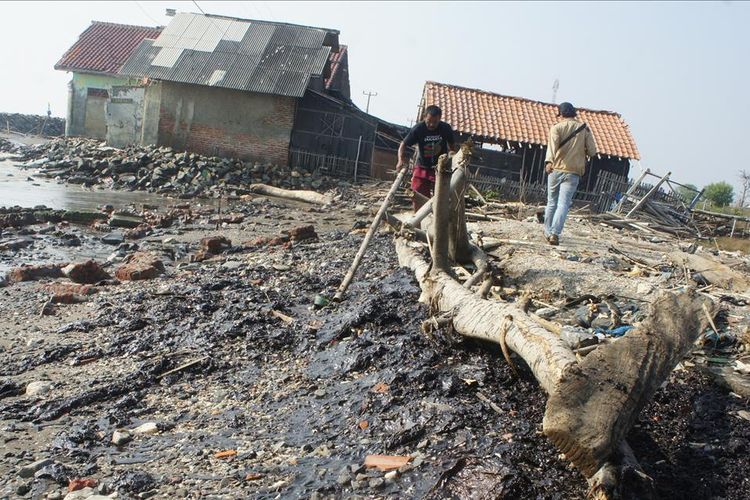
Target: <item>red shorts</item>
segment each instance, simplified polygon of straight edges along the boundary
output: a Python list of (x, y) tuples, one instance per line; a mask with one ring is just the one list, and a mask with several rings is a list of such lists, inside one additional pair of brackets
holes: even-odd
[[(435, 173), (434, 169), (428, 169), (416, 164), (414, 167), (411, 185), (412, 190), (428, 198), (432, 198), (435, 182)], [(413, 203), (415, 211), (423, 204), (415, 199)]]

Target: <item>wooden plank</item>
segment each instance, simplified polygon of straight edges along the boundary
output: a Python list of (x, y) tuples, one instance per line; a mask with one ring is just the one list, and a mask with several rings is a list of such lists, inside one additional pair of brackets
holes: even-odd
[(661, 178), (659, 182), (655, 185), (652, 188), (635, 206), (626, 216), (627, 218), (631, 217), (633, 213), (640, 209), (658, 190), (661, 185), (668, 179), (672, 172), (668, 172), (665, 176)]

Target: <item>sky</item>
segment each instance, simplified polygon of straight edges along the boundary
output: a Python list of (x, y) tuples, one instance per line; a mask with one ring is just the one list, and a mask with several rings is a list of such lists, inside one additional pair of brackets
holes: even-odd
[(362, 92), (377, 92), (370, 102), (370, 112), (388, 121), (408, 125), (415, 116), (425, 81), (430, 80), (550, 102), (554, 80), (559, 80), (557, 102), (569, 101), (580, 107), (617, 111), (629, 125), (642, 157), (630, 176), (647, 167), (658, 173), (672, 172), (672, 180), (701, 186), (721, 180), (739, 186), (738, 170), (750, 168), (743, 147), (748, 139), (750, 110), (750, 2), (375, 2), (295, 2), (143, 1), (109, 2), (2, 2), (0, 111), (46, 114), (48, 102), (54, 116), (65, 116), (69, 75), (52, 67), (92, 20), (154, 26), (168, 24), (167, 7), (182, 12), (201, 12), (338, 29), (341, 43), (348, 44), (352, 100), (364, 110), (367, 98)]

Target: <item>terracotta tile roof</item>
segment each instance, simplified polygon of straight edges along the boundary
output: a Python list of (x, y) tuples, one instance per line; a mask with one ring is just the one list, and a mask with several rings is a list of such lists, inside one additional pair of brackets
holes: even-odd
[(158, 37), (163, 28), (157, 28), (93, 21), (91, 25), (81, 34), (79, 38), (55, 65), (55, 69), (69, 71), (74, 71), (115, 74), (144, 39), (154, 39)]
[(329, 90), (337, 77), (342, 65), (341, 63), (347, 51), (347, 45), (340, 45), (339, 52), (331, 52), (329, 56), (330, 70), (330, 76), (325, 81), (325, 88)]
[[(450, 124), (457, 132), (481, 137), (490, 140), (501, 142), (507, 141), (546, 145), (550, 127), (558, 121), (557, 112), (557, 105), (522, 98), (506, 96), (483, 91), (429, 81), (424, 84), (423, 101), (425, 106), (436, 104), (443, 110), (443, 120)], [(637, 147), (627, 125), (618, 113), (578, 108), (579, 118), (589, 125), (594, 135), (600, 153), (631, 159), (640, 159)]]

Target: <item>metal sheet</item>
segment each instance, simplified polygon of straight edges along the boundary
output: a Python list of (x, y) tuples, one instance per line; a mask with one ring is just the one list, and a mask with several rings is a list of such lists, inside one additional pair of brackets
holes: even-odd
[(168, 79), (184, 83), (196, 83), (196, 77), (200, 75), (212, 56), (212, 54), (198, 51), (185, 51), (183, 55), (175, 66), (172, 72), (168, 75)]
[(183, 37), (200, 39), (204, 35), (207, 30), (211, 28), (212, 24), (212, 19), (206, 16), (200, 15), (194, 15), (194, 18), (192, 22), (182, 35)]
[(153, 45), (156, 47), (175, 47), (180, 37), (176, 35), (166, 35), (162, 33), (159, 37), (155, 40)]
[(320, 76), (328, 59), (330, 48), (321, 46), (325, 39), (327, 31), (320, 29), (271, 23), (209, 17), (198, 14), (179, 14), (170, 24), (159, 44), (143, 43), (123, 67), (123, 73), (201, 85), (211, 85), (242, 90), (302, 97), (313, 73)]
[(233, 41), (238, 42), (242, 41), (251, 23), (241, 21), (233, 20), (229, 25), (225, 33), (224, 32), (223, 40)]
[(196, 15), (189, 13), (177, 13), (172, 19), (169, 24), (165, 27), (160, 36), (157, 40), (163, 36), (172, 36), (178, 38), (182, 36), (183, 34), (193, 21)]
[(272, 68), (257, 66), (246, 86), (246, 90), (263, 93), (273, 93), (277, 82), (280, 75), (278, 70), (276, 68)]
[(215, 70), (212, 74), (207, 83), (208, 83), (209, 86), (213, 86), (219, 84), (224, 78), (227, 72), (224, 70)]
[(298, 28), (290, 26), (281, 25), (277, 25), (273, 35), (269, 41), (269, 45), (293, 45), (298, 36), (298, 32), (301, 30), (305, 30), (307, 28)]
[(153, 66), (173, 67), (180, 55), (182, 55), (183, 50), (182, 48), (162, 47), (156, 56), (151, 63), (152, 67)]
[[(208, 85), (212, 75), (216, 71), (224, 71), (226, 74), (230, 72), (238, 56), (237, 54), (213, 53), (201, 71), (194, 78), (195, 83)], [(220, 86), (224, 86), (223, 82)]]
[(205, 26), (205, 30), (199, 42), (195, 45), (194, 50), (199, 50), (209, 52), (213, 52), (218, 44), (221, 40), (230, 24), (230, 21), (222, 19), (212, 18), (207, 19), (211, 22)]
[(222, 82), (222, 86), (235, 89), (246, 90), (249, 82), (256, 68), (259, 61), (259, 56), (249, 56), (238, 54), (229, 71)]
[(322, 46), (326, 32), (322, 30), (312, 29), (303, 29), (299, 30), (297, 38), (294, 43), (295, 46), (306, 48), (318, 48)]
[(223, 40), (219, 41), (219, 42), (214, 50), (214, 54), (215, 53), (235, 54), (239, 53), (240, 47), (240, 42), (235, 41)]
[(120, 68), (119, 73), (124, 75), (140, 77), (145, 76), (148, 74), (151, 63), (156, 54), (161, 49), (152, 47), (152, 40), (143, 40), (135, 51), (128, 59), (124, 65)]
[(194, 45), (193, 50), (201, 51), (206, 52), (214, 52), (219, 42), (221, 40), (212, 36), (208, 36), (203, 38)]
[(309, 72), (309, 71), (316, 59), (318, 49), (313, 49), (301, 47), (293, 47), (291, 50), (287, 61), (283, 68), (285, 70), (303, 72)]
[(263, 23), (253, 23), (250, 27), (240, 43), (240, 48), (239, 53), (241, 54), (250, 56), (263, 54), (267, 46), (275, 31), (275, 26)]
[(308, 73), (287, 71), (280, 72), (273, 90), (274, 94), (293, 96), (303, 95), (309, 81), (310, 76)]
[(288, 61), (292, 48), (288, 46), (269, 43), (260, 60), (260, 66), (267, 67), (272, 67), (278, 70), (284, 69), (284, 66)]
[(154, 79), (163, 80), (169, 80), (172, 73), (173, 73), (174, 69), (169, 67), (157, 66), (150, 66), (148, 71), (147, 76)]
[(329, 59), (329, 55), (331, 50), (330, 47), (320, 47), (317, 51), (313, 62), (310, 67), (310, 73), (315, 74), (322, 74), (326, 64)]

